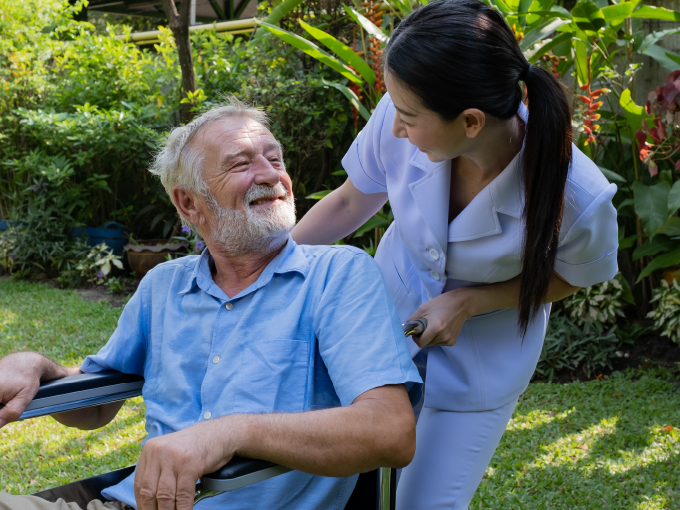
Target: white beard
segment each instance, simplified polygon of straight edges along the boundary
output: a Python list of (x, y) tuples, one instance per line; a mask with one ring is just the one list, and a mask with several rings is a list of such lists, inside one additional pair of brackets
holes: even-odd
[[(208, 194), (205, 198), (209, 207), (215, 215), (211, 225), (211, 239), (218, 249), (229, 255), (241, 255), (255, 252), (265, 254), (269, 253), (281, 247), (287, 241), (289, 232), (294, 228), (296, 219), (293, 195), (288, 193), (283, 184), (280, 183), (273, 187), (253, 184), (248, 190), (244, 198), (244, 211), (220, 206), (212, 195)], [(265, 207), (260, 206), (256, 209), (250, 206), (251, 202), (257, 198), (285, 195), (285, 200)]]

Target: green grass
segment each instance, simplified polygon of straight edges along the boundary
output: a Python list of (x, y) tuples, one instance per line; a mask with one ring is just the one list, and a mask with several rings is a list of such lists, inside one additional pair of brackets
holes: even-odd
[[(143, 426), (144, 406), (140, 398), (127, 402), (115, 420), (104, 428), (94, 431), (81, 431), (64, 427), (49, 417), (44, 417), (10, 424), (0, 430), (0, 491), (18, 494), (31, 493), (129, 465), (135, 462), (141, 450), (141, 441), (145, 435)], [(0, 279), (0, 357), (18, 350), (37, 350), (65, 365), (77, 366), (87, 354), (97, 351), (106, 341), (115, 328), (121, 309), (112, 308), (107, 302), (96, 303), (82, 300), (75, 291), (60, 290), (41, 284)]]
[[(615, 374), (601, 381), (563, 385), (532, 383), (520, 403), (470, 508), (527, 509), (680, 509), (680, 391), (676, 386), (678, 374), (669, 370), (656, 369)], [(33, 492), (128, 465), (136, 461), (143, 436), (143, 403), (136, 399), (127, 403), (117, 418), (105, 428), (88, 432), (67, 429), (48, 417), (8, 425), (0, 431), (0, 490), (17, 494)], [(75, 292), (58, 290), (40, 284), (0, 280), (0, 355), (24, 348), (39, 350), (66, 364), (76, 364), (86, 355), (102, 346), (114, 328), (121, 309), (111, 308), (109, 304), (85, 302)]]

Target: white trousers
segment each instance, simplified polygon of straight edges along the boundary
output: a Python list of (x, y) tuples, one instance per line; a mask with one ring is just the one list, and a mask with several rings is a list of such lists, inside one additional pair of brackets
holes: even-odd
[(462, 510), (467, 509), (505, 430), (517, 403), (517, 399), (497, 409), (479, 412), (454, 412), (422, 407), (416, 429), (417, 439), (415, 456), (411, 464), (401, 471), (397, 487), (396, 510)]

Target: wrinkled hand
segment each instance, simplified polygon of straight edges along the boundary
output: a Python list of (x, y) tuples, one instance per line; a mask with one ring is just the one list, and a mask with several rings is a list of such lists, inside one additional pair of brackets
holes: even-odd
[(15, 353), (0, 360), (0, 401), (3, 405), (0, 409), (0, 428), (10, 422), (15, 421), (19, 418), (38, 391), (42, 374), (42, 362), (44, 358), (37, 353)]
[[(179, 510), (192, 509), (197, 480), (203, 475), (217, 470), (231, 459), (234, 453), (224, 446), (224, 431), (217, 431), (217, 420), (200, 423), (181, 431), (150, 439), (145, 443), (136, 470), (134, 488), (138, 510)], [(224, 416), (220, 421), (229, 418)]]
[(467, 289), (456, 289), (440, 295), (421, 305), (418, 309), (407, 321), (411, 321), (421, 317), (427, 319), (427, 328), (424, 333), (419, 336), (412, 337), (418, 346), (422, 348), (429, 346), (451, 346), (455, 345), (464, 323), (472, 314), (469, 310), (469, 305)]

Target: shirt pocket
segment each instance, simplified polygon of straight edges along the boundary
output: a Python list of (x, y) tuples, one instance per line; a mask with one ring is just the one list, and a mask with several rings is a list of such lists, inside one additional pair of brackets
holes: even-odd
[(283, 339), (263, 341), (246, 345), (241, 367), (237, 376), (239, 380), (234, 397), (234, 413), (245, 413), (299, 412), (304, 410), (308, 377), (310, 344), (305, 341)]

